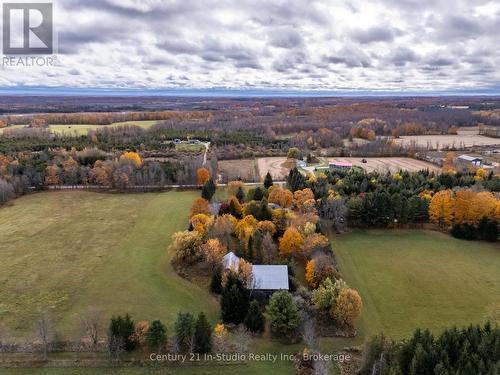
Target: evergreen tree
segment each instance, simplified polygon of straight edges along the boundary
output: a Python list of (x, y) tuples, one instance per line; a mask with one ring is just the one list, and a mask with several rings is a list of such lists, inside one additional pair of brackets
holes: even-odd
[(268, 189), (272, 186), (273, 186), (273, 180), (271, 175), (270, 172), (267, 172), (267, 173), (264, 180), (264, 186), (267, 190)]
[(211, 178), (203, 185), (201, 194), (202, 198), (207, 199), (205, 200), (210, 201), (215, 193), (216, 191), (216, 186), (212, 178)]
[(197, 353), (207, 353), (211, 351), (212, 341), (212, 329), (209, 323), (206, 318), (205, 314), (202, 311), (198, 316), (195, 326), (194, 341), (194, 351)]
[(261, 201), (259, 209), (259, 213), (257, 217), (256, 218), (260, 221), (268, 220), (272, 220), (272, 214), (271, 210), (268, 205), (268, 201), (265, 197)]
[(264, 318), (259, 304), (257, 300), (253, 300), (250, 304), (247, 314), (245, 318), (244, 323), (248, 330), (255, 332), (262, 332), (264, 329)]
[(194, 318), (192, 314), (179, 312), (174, 328), (177, 348), (180, 353), (188, 353), (192, 351), (193, 338), (194, 334)]
[(244, 202), (245, 194), (243, 188), (240, 186), (237, 191), (235, 196), (241, 204), (242, 203)]
[(273, 332), (279, 336), (290, 336), (295, 332), (300, 323), (300, 315), (297, 306), (289, 292), (285, 290), (276, 291), (271, 297), (267, 309), (267, 313), (269, 314), (271, 322), (271, 328)]
[(135, 325), (129, 314), (126, 314), (125, 317), (120, 316), (112, 317), (109, 329), (110, 343), (113, 342), (113, 343), (120, 342), (122, 346), (125, 351), (131, 351), (135, 349), (137, 344), (133, 336), (135, 332)]
[(152, 321), (146, 334), (146, 339), (148, 344), (151, 348), (155, 348), (159, 352), (161, 352), (161, 349), (167, 338), (166, 332), (166, 326), (159, 320)]
[(287, 183), (290, 188), (291, 191), (293, 192), (304, 189), (306, 186), (306, 181), (304, 176), (300, 173), (296, 167), (292, 169), (291, 169), (287, 178)]
[(222, 293), (221, 304), (221, 310), (222, 320), (226, 323), (230, 323), (239, 324), (243, 322), (248, 310), (248, 291), (246, 290), (241, 282), (235, 275), (229, 274), (225, 287)]
[(210, 289), (211, 293), (217, 294), (221, 294), (222, 292), (222, 266), (220, 265), (214, 268), (211, 278)]
[(252, 199), (257, 201), (261, 201), (264, 198), (265, 194), (262, 188), (258, 187), (256, 187), (253, 193), (253, 195)]

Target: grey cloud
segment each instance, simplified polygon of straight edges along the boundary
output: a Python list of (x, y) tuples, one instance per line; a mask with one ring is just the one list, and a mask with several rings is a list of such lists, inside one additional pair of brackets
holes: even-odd
[(394, 39), (395, 35), (395, 31), (387, 27), (380, 26), (376, 26), (368, 29), (359, 29), (352, 32), (352, 38), (362, 44), (367, 44), (375, 42), (390, 42)]
[(287, 28), (282, 29), (271, 29), (270, 42), (271, 45), (277, 47), (289, 49), (299, 47), (303, 45), (303, 39), (299, 32), (293, 29)]
[(405, 47), (402, 47), (397, 49), (390, 54), (389, 59), (389, 60), (393, 65), (398, 66), (403, 66), (410, 62), (415, 62), (419, 60), (420, 58), (414, 51)]

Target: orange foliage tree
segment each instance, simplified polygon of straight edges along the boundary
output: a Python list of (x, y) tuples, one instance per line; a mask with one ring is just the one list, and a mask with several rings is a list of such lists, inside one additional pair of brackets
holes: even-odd
[(210, 177), (209, 171), (205, 168), (199, 168), (197, 171), (197, 184), (200, 186), (204, 185), (209, 179)]
[(293, 195), (291, 191), (287, 189), (285, 189), (275, 185), (273, 185), (269, 190), (269, 199), (268, 199), (270, 203), (274, 203), (284, 208), (291, 207), (291, 206), (293, 202)]
[(279, 250), (281, 254), (298, 254), (301, 250), (304, 240), (302, 236), (298, 230), (294, 227), (290, 227), (286, 229), (286, 230), (283, 236), (279, 241)]
[(191, 217), (197, 214), (202, 214), (209, 215), (210, 213), (209, 207), (209, 203), (206, 199), (202, 198), (197, 198), (192, 202), (190, 217)]

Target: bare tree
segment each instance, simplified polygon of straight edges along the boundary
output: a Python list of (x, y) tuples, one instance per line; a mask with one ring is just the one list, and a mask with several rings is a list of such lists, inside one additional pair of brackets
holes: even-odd
[(46, 360), (48, 359), (48, 353), (49, 347), (53, 334), (52, 323), (48, 312), (44, 310), (39, 312), (39, 316), (35, 322), (36, 334), (41, 343), (42, 347), (43, 355), (43, 359)]
[(314, 375), (326, 375), (330, 374), (330, 372), (331, 362), (326, 360), (318, 360), (314, 362)]
[(308, 316), (304, 319), (302, 326), (302, 337), (307, 347), (311, 350), (315, 350), (317, 345), (317, 339), (314, 319)]
[(88, 345), (88, 346), (91, 351), (95, 351), (97, 347), (102, 328), (102, 311), (95, 309), (90, 309), (85, 311), (80, 314), (80, 325), (83, 342)]
[(238, 353), (246, 353), (248, 350), (248, 344), (250, 340), (250, 335), (248, 331), (242, 326), (239, 326), (234, 335), (233, 346), (234, 347), (234, 351)]

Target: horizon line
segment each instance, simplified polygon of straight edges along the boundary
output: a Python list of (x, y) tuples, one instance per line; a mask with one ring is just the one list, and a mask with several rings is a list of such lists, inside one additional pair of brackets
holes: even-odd
[(65, 95), (72, 96), (97, 96), (101, 95), (110, 96), (155, 96), (188, 97), (295, 97), (367, 97), (436, 97), (455, 96), (459, 97), (476, 96), (495, 97), (500, 96), (500, 88), (467, 89), (435, 90), (424, 91), (420, 90), (372, 90), (368, 89), (362, 90), (338, 90), (286, 89), (246, 88), (183, 88), (161, 89), (119, 88), (87, 88), (67, 87), (17, 86), (15, 87), (0, 87), (0, 96), (61, 96)]

